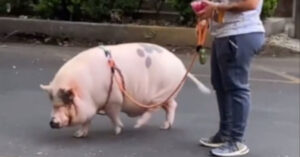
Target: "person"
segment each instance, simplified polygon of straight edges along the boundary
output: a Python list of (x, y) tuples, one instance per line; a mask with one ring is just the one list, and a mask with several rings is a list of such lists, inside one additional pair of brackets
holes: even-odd
[(197, 13), (198, 19), (212, 19), (218, 14), (225, 13), (224, 15), (223, 22), (219, 23), (212, 20), (211, 27), (211, 33), (215, 38), (213, 42), (211, 60), (211, 82), (216, 92), (216, 96), (218, 105), (220, 119), (219, 128), (215, 135), (209, 138), (201, 138), (199, 141), (201, 145), (214, 148), (210, 152), (216, 156), (240, 156), (248, 153), (249, 149), (244, 142), (244, 134), (247, 123), (249, 111), (251, 103), (250, 97), (249, 74), (251, 62), (254, 56), (258, 54), (264, 42), (264, 33), (265, 31), (260, 17), (261, 9), (262, 11), (263, 0), (225, 0), (213, 1), (203, 0), (206, 5), (205, 9)]

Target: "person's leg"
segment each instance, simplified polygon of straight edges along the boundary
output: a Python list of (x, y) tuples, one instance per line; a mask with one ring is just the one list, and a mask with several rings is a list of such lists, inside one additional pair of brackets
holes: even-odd
[(251, 102), (250, 87), (249, 81), (250, 69), (250, 64), (254, 55), (259, 51), (262, 46), (264, 39), (264, 34), (260, 33), (252, 33), (250, 34), (241, 35), (230, 37), (228, 38), (229, 48), (232, 54), (230, 56), (233, 58), (223, 60), (221, 64), (222, 64), (221, 69), (225, 91), (232, 106), (232, 117), (233, 115), (232, 123), (232, 127), (231, 134), (232, 140), (242, 142), (245, 130), (247, 123), (249, 110)]
[(218, 50), (219, 52), (221, 48), (218, 43), (219, 41), (220, 40), (216, 39), (213, 44), (212, 52), (211, 57), (211, 82), (216, 92), (217, 101), (218, 105), (219, 115), (220, 120), (219, 125), (219, 129), (217, 133), (213, 136), (209, 138), (201, 138), (199, 142), (204, 146), (211, 147), (218, 147), (220, 146), (229, 139), (230, 135), (231, 127), (231, 112), (228, 101), (227, 96), (224, 90), (222, 81), (221, 74), (219, 67), (217, 56)]
[(219, 115), (220, 120), (219, 121), (219, 129), (218, 134), (227, 139), (230, 137), (232, 115), (231, 111), (232, 111), (231, 107), (231, 103), (229, 103), (228, 95), (225, 91), (224, 86), (222, 79), (223, 79), (221, 73), (220, 68), (221, 68), (219, 63), (218, 54), (219, 53), (221, 52), (223, 48), (221, 44), (218, 43), (222, 43), (222, 39), (216, 39), (216, 42), (214, 43), (214, 47), (212, 55), (211, 64), (211, 82), (216, 92), (217, 101), (218, 105)]
[(259, 50), (261, 48), (264, 38), (262, 33), (253, 33), (249, 34), (228, 37), (221, 44), (224, 49), (222, 53), (218, 57), (220, 65), (221, 63), (220, 69), (224, 86), (228, 101), (232, 106), (232, 118), (231, 141), (225, 145), (218, 149), (211, 150), (214, 155), (229, 156), (242, 155), (248, 153), (249, 150), (247, 146), (242, 143), (245, 130), (248, 118), (249, 108), (251, 103), (250, 96), (250, 86), (248, 81), (249, 77), (250, 69), (250, 64), (253, 57)]

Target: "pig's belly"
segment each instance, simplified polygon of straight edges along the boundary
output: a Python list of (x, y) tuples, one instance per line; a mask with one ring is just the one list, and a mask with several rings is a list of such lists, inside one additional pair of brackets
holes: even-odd
[[(158, 89), (148, 93), (146, 93), (138, 92), (132, 95), (131, 96), (136, 99), (137, 99), (137, 101), (145, 105), (146, 105), (150, 106), (154, 104), (158, 104), (163, 102), (167, 99), (177, 86), (173, 85), (175, 84), (170, 84), (164, 88), (160, 89), (161, 88), (156, 88)], [(134, 103), (125, 96), (124, 97), (125, 99), (122, 104), (122, 112), (126, 113), (128, 116), (133, 117), (139, 116), (146, 112), (148, 109), (141, 107)], [(179, 91), (176, 92), (174, 96), (176, 96)]]
[(122, 112), (126, 113), (128, 116), (132, 117), (136, 117), (142, 115), (144, 112), (145, 114), (146, 109), (139, 107), (135, 104), (129, 101), (127, 101), (123, 103), (122, 108)]
[[(131, 101), (127, 98), (125, 96), (125, 100), (122, 105), (122, 112), (126, 113), (128, 116), (133, 117), (139, 116), (146, 112), (148, 109), (141, 107)], [(165, 93), (165, 92), (161, 95), (160, 95), (157, 97), (157, 95), (151, 95), (153, 96), (147, 95), (151, 97), (149, 97), (145, 99), (142, 101), (136, 100), (143, 104), (146, 105), (151, 106), (151, 105), (160, 103), (164, 101), (167, 97), (167, 94), (169, 97), (169, 92)], [(133, 94), (133, 97), (136, 98), (138, 97), (134, 97), (134, 95)], [(155, 96), (156, 98), (154, 98)]]

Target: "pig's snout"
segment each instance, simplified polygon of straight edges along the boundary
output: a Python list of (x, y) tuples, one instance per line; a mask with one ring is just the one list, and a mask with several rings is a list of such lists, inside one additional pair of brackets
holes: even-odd
[(53, 129), (57, 129), (61, 127), (60, 126), (59, 123), (55, 122), (54, 123), (54, 119), (51, 119), (50, 123), (49, 123), (51, 128)]

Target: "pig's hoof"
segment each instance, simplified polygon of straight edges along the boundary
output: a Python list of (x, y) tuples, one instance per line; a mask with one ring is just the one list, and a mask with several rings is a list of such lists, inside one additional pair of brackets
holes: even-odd
[(83, 138), (87, 137), (88, 133), (88, 131), (82, 130), (77, 130), (73, 135), (73, 137), (78, 138)]
[(137, 124), (134, 125), (134, 128), (137, 129), (141, 128), (142, 125), (141, 125), (137, 123)]
[(134, 126), (135, 129), (137, 129), (141, 128), (144, 124), (139, 121), (137, 121), (137, 122)]
[(99, 110), (97, 114), (102, 115), (106, 115), (106, 114), (105, 110)]
[(171, 124), (168, 122), (164, 122), (164, 124), (159, 128), (162, 130), (167, 130), (171, 129)]
[(115, 129), (115, 135), (119, 135), (122, 131), (122, 127), (117, 126)]

